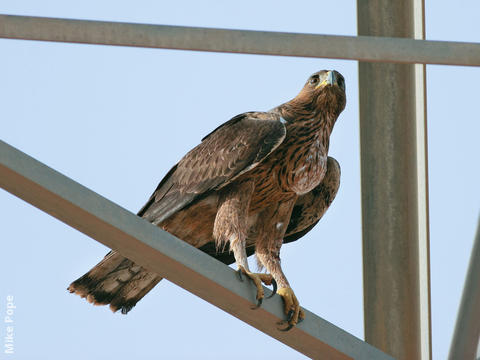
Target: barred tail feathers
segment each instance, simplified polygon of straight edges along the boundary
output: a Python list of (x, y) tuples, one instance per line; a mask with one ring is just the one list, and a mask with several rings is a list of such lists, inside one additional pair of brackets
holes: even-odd
[(104, 259), (84, 275), (70, 284), (68, 288), (69, 291), (78, 295), (95, 305), (105, 305), (110, 304), (110, 309), (114, 312), (121, 310), (122, 315), (128, 313), (136, 304), (141, 299), (161, 280), (160, 276), (154, 273), (148, 271), (114, 251), (110, 251)]

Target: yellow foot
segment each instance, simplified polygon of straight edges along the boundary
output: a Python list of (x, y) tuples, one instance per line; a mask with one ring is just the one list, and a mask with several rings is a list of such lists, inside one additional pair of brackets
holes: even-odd
[(264, 292), (262, 282), (266, 285), (273, 285), (273, 289), (271, 295), (266, 298), (272, 297), (276, 293), (277, 287), (276, 281), (273, 279), (272, 275), (268, 274), (260, 273), (253, 273), (246, 270), (243, 266), (239, 266), (238, 273), (240, 280), (243, 281), (242, 274), (244, 274), (251, 279), (254, 283), (257, 289), (257, 297), (256, 295), (257, 305), (251, 309), (255, 309), (261, 306), (264, 298)]
[(278, 289), (278, 294), (283, 298), (284, 304), (284, 311), (287, 316), (287, 321), (289, 325), (284, 329), (279, 329), (282, 331), (287, 331), (294, 327), (295, 325), (304, 320), (305, 316), (304, 311), (300, 308), (299, 303), (293, 291), (290, 287), (285, 287)]

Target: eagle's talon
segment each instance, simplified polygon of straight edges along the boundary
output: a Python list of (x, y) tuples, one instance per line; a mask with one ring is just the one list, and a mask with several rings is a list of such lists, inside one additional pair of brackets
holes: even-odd
[(242, 268), (239, 268), (236, 272), (240, 281), (242, 282), (244, 281), (243, 279), (242, 272)]
[(261, 307), (263, 300), (263, 298), (262, 298), (258, 299), (258, 300), (256, 305), (251, 307), (252, 310), (255, 310)]
[(294, 310), (290, 310), (287, 315), (287, 322), (289, 322), (289, 324), (292, 319), (295, 312)]
[(290, 330), (294, 327), (294, 324), (290, 324), (284, 329), (279, 328), (278, 330), (284, 332), (286, 332)]
[(278, 290), (278, 293), (282, 298), (284, 302), (284, 311), (286, 315), (287, 321), (290, 325), (286, 328), (280, 331), (287, 331), (298, 324), (302, 320), (306, 317), (302, 309), (300, 308), (299, 303), (293, 291), (290, 287), (283, 287)]
[[(276, 291), (276, 283), (272, 276), (273, 275), (261, 273), (253, 273), (247, 270), (242, 266), (240, 264), (238, 271), (239, 275), (244, 274), (253, 281), (257, 289), (257, 294), (256, 296), (257, 302), (256, 306), (252, 307), (252, 309), (256, 309), (261, 306), (264, 298), (264, 292), (263, 288), (262, 283), (269, 285), (273, 284), (273, 288), (274, 294)], [(270, 298), (273, 294), (269, 296)]]
[(265, 297), (268, 299), (272, 297), (276, 294), (277, 290), (277, 282), (272, 277), (272, 285), (273, 287), (272, 292), (269, 296)]

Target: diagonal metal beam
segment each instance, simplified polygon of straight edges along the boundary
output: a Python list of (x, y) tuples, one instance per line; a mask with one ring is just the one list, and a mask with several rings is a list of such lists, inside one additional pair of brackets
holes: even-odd
[(250, 309), (255, 298), (255, 289), (247, 282), (238, 282), (233, 270), (211, 257), (155, 226), (5, 143), (0, 140), (0, 186), (13, 194), (129, 258), (245, 322), (313, 359), (393, 359), (386, 354), (306, 310), (306, 319), (290, 332), (282, 332), (277, 329), (276, 323), (284, 318), (282, 301), (278, 294), (263, 304), (261, 308), (254, 311)]
[(254, 54), (343, 59), (378, 62), (437, 64), (475, 66), (480, 66), (480, 44), (476, 43), (414, 40), (413, 39), (363, 36), (340, 36), (239, 30), (141, 24), (97, 21), (5, 15), (0, 15), (0, 38), (49, 41), (109, 45), (172, 49)]
[(476, 234), (473, 246), (468, 270), (466, 278), (452, 342), (448, 359), (450, 360), (461, 359), (474, 359), (478, 357), (480, 330), (480, 218), (479, 216)]

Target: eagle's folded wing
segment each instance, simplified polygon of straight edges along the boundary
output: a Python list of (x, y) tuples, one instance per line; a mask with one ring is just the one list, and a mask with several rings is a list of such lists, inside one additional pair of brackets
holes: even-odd
[(200, 196), (205, 196), (209, 191), (219, 189), (228, 184), (245, 172), (252, 169), (281, 144), (285, 137), (286, 130), (278, 115), (273, 113), (252, 112), (239, 115), (226, 122), (204, 138), (201, 143), (189, 152), (175, 165), (161, 182), (144, 207), (139, 211), (138, 215), (155, 224), (159, 224), (173, 214), (186, 206)]

